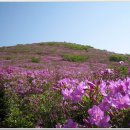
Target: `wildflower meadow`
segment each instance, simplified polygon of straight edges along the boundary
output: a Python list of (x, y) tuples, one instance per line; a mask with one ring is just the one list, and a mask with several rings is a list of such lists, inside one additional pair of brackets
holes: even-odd
[[(37, 44), (33, 45), (37, 47), (37, 51), (32, 51), (33, 44), (31, 45), (18, 45), (14, 47), (10, 48), (1, 48), (0, 71), (0, 127), (7, 128), (130, 128), (130, 80), (129, 57), (125, 58), (121, 58), (124, 56), (117, 57), (119, 56), (113, 54), (111, 55), (106, 52), (102, 51), (101, 52), (102, 54), (99, 53), (100, 51), (88, 46), (82, 46), (73, 44), (63, 43), (52, 43), (48, 44), (40, 43), (39, 45)], [(28, 50), (22, 54), (22, 46), (24, 51)], [(97, 53), (95, 57), (93, 52)], [(122, 60), (116, 60), (116, 58), (120, 59)], [(102, 56), (104, 58), (98, 58)]]

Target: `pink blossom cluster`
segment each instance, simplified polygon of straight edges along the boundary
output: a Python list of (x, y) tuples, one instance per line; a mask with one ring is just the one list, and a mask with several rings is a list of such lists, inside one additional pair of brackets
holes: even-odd
[[(88, 122), (92, 125), (96, 125), (98, 127), (111, 127), (111, 124), (109, 123), (110, 119), (111, 121), (109, 113), (111, 113), (112, 110), (116, 111), (123, 110), (130, 108), (130, 78), (126, 77), (128, 78), (126, 78), (122, 80), (120, 79), (116, 81), (111, 80), (109, 81), (105, 81), (101, 80), (97, 82), (95, 81), (92, 82), (87, 80), (80, 82), (78, 80), (72, 79), (72, 80), (67, 78), (67, 79), (60, 80), (58, 83), (58, 87), (62, 87), (61, 92), (64, 98), (64, 100), (70, 100), (74, 103), (82, 102), (83, 100), (83, 96), (87, 96), (87, 98), (90, 98), (93, 102), (93, 106), (90, 108), (88, 110), (89, 117), (85, 117), (88, 118)], [(98, 100), (98, 97), (102, 98), (99, 100), (101, 101), (95, 101)]]
[(63, 95), (65, 100), (66, 100), (68, 99), (74, 101), (72, 102), (77, 102), (82, 101), (82, 98), (85, 94), (85, 90), (88, 89), (89, 89), (89, 84), (88, 86), (87, 79), (84, 83), (83, 81), (81, 82), (80, 82), (76, 79), (72, 79), (72, 80), (68, 78), (64, 78), (66, 79), (63, 79), (59, 81), (57, 86), (62, 88), (63, 86), (62, 93)]
[(48, 70), (34, 70), (36, 71), (21, 69), (15, 67), (15, 68), (10, 67), (12, 68), (8, 68), (2, 69), (0, 71), (0, 78), (1, 82), (4, 86), (6, 88), (12, 88), (12, 90), (20, 95), (23, 95), (31, 93), (42, 93), (44, 89), (44, 85), (48, 83), (48, 79), (50, 78), (50, 72), (49, 74)]

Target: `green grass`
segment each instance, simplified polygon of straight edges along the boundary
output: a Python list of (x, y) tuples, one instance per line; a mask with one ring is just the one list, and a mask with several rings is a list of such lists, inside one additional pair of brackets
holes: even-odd
[(39, 63), (40, 61), (40, 59), (35, 57), (34, 57), (30, 60), (34, 63)]
[(75, 50), (86, 50), (93, 47), (90, 47), (92, 46), (82, 45), (73, 43), (69, 43), (67, 44), (66, 42), (65, 47)]
[(77, 50), (86, 50), (90, 48), (94, 48), (93, 47), (86, 45), (82, 45), (73, 43), (61, 42), (44, 42), (46, 43), (42, 42), (44, 43), (39, 43), (39, 45), (43, 45), (56, 46), (64, 46), (70, 49)]
[(56, 46), (59, 46), (64, 44), (64, 42), (42, 42), (37, 44), (42, 45)]
[(114, 54), (110, 56), (109, 59), (111, 61), (117, 62), (122, 61), (127, 61), (128, 59), (128, 57), (122, 55)]
[(67, 61), (76, 62), (84, 62), (89, 58), (83, 55), (76, 55), (68, 54), (64, 54), (63, 56), (62, 54), (63, 59)]

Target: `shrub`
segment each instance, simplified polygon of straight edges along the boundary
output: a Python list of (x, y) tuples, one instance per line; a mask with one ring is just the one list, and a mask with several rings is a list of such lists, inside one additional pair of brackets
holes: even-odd
[(4, 59), (8, 60), (11, 60), (11, 57), (7, 57)]
[(114, 66), (113, 68), (115, 72), (115, 77), (125, 78), (126, 77), (129, 75), (129, 71), (128, 66)]
[(62, 56), (64, 60), (70, 61), (73, 62), (84, 62), (89, 58), (83, 55), (74, 55), (70, 54), (66, 54)]
[(35, 57), (34, 57), (30, 60), (35, 63), (39, 63), (40, 61), (40, 59)]
[(29, 115), (23, 115), (22, 111), (20, 110), (18, 110), (20, 109), (16, 107), (12, 107), (10, 110), (10, 114), (6, 119), (5, 121), (6, 127), (13, 128), (30, 128), (34, 127), (33, 124), (32, 118), (33, 119), (31, 114)]
[(114, 54), (110, 56), (109, 59), (111, 61), (117, 62), (122, 61), (127, 61), (128, 59), (128, 57), (120, 55)]
[(120, 75), (127, 76), (128, 74), (128, 67), (124, 66), (120, 66), (118, 69), (118, 71), (122, 74)]
[[(60, 121), (60, 122), (64, 122), (65, 120), (65, 118), (63, 113), (64, 109), (63, 111), (64, 108), (63, 107), (59, 107), (61, 102), (62, 102), (62, 97), (58, 92), (54, 92), (49, 90), (49, 91), (44, 92), (43, 96), (42, 94), (41, 97), (41, 103), (39, 105), (40, 110), (39, 111), (39, 115), (41, 116), (40, 118), (44, 124), (43, 125), (42, 127), (46, 128), (50, 128), (54, 127), (56, 123)], [(58, 114), (60, 116), (57, 116), (57, 112)]]

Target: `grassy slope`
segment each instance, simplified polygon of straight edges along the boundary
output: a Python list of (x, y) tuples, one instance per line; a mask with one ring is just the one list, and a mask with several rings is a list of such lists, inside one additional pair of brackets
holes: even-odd
[[(35, 64), (36, 67), (34, 68), (43, 68), (50, 67), (67, 65), (70, 66), (83, 66), (87, 65), (93, 67), (97, 64), (106, 65), (115, 64), (114, 62), (110, 62), (109, 59), (110, 55), (114, 54), (114, 53), (103, 50), (96, 49), (92, 47), (88, 46), (81, 46), (76, 44), (61, 42), (49, 42), (47, 43), (39, 43), (27, 44), (25, 45), (19, 44), (15, 46), (7, 47), (1, 47), (0, 50), (0, 62), (2, 66), (14, 65), (16, 66), (27, 67), (32, 64)], [(77, 55), (82, 55), (88, 57), (86, 61), (79, 63), (77, 63), (66, 61), (63, 59), (63, 55), (66, 55), (64, 54)], [(40, 59), (39, 63), (32, 63), (32, 58), (38, 58)], [(129, 57), (130, 57), (130, 56), (126, 55)]]

